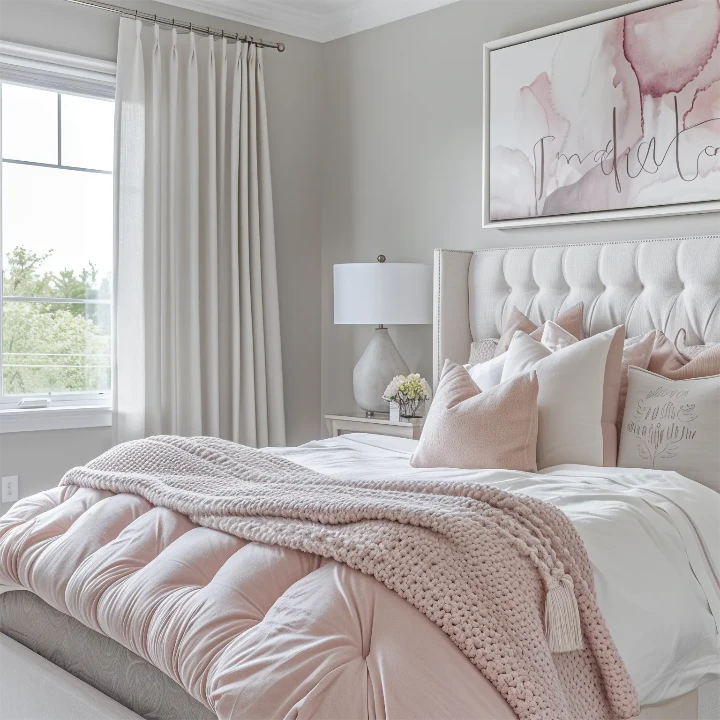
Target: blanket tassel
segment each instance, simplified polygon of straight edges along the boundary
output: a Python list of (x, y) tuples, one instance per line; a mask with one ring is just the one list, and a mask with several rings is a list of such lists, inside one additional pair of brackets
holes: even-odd
[(572, 578), (565, 573), (560, 579), (552, 578), (548, 586), (545, 607), (545, 627), (547, 640), (551, 652), (556, 653), (568, 652), (583, 649), (583, 639), (577, 602), (574, 592), (574, 586)]

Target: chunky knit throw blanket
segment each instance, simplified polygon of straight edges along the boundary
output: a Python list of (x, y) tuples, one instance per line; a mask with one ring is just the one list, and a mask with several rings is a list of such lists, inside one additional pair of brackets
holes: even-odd
[(427, 481), (415, 474), (384, 482), (336, 480), (277, 456), (218, 439), (160, 436), (119, 445), (82, 467), (71, 469), (60, 483), (140, 495), (152, 504), (182, 513), (198, 524), (244, 538), (329, 557), (380, 580), (436, 623), (504, 697), (519, 718), (586, 720), (635, 717), (639, 711), (635, 690), (596, 604), (589, 561), (579, 535), (561, 511), (540, 501), (472, 483)]

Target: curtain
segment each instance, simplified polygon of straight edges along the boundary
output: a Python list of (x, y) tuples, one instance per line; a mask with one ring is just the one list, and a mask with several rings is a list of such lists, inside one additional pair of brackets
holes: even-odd
[(262, 54), (255, 46), (167, 30), (129, 18), (121, 18), (117, 70), (115, 137), (114, 414), (117, 442), (156, 434), (211, 435), (253, 446), (282, 445), (285, 441), (282, 371), (273, 214)]

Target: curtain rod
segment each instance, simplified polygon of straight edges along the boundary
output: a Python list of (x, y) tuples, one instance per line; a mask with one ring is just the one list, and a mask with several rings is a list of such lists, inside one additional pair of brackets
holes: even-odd
[(250, 36), (241, 36), (237, 33), (227, 33), (223, 30), (219, 30), (206, 26), (200, 26), (189, 23), (178, 21), (172, 18), (167, 18), (137, 10), (132, 10), (119, 6), (95, 0), (66, 0), (71, 3), (103, 10), (123, 15), (182, 29), (232, 40), (242, 43), (253, 44), (260, 47), (276, 49), (280, 52), (284, 52), (286, 46), (282, 43), (276, 43), (254, 38)]

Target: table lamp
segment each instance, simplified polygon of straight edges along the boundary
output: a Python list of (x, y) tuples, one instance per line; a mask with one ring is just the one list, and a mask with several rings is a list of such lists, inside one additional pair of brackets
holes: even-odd
[(355, 263), (334, 265), (334, 324), (367, 324), (377, 326), (370, 341), (353, 370), (353, 386), (356, 403), (370, 416), (377, 412), (387, 412), (389, 406), (381, 397), (393, 376), (409, 374), (409, 369), (389, 335), (386, 325), (432, 324), (432, 266), (416, 263), (386, 263), (384, 255), (379, 255), (376, 263)]

